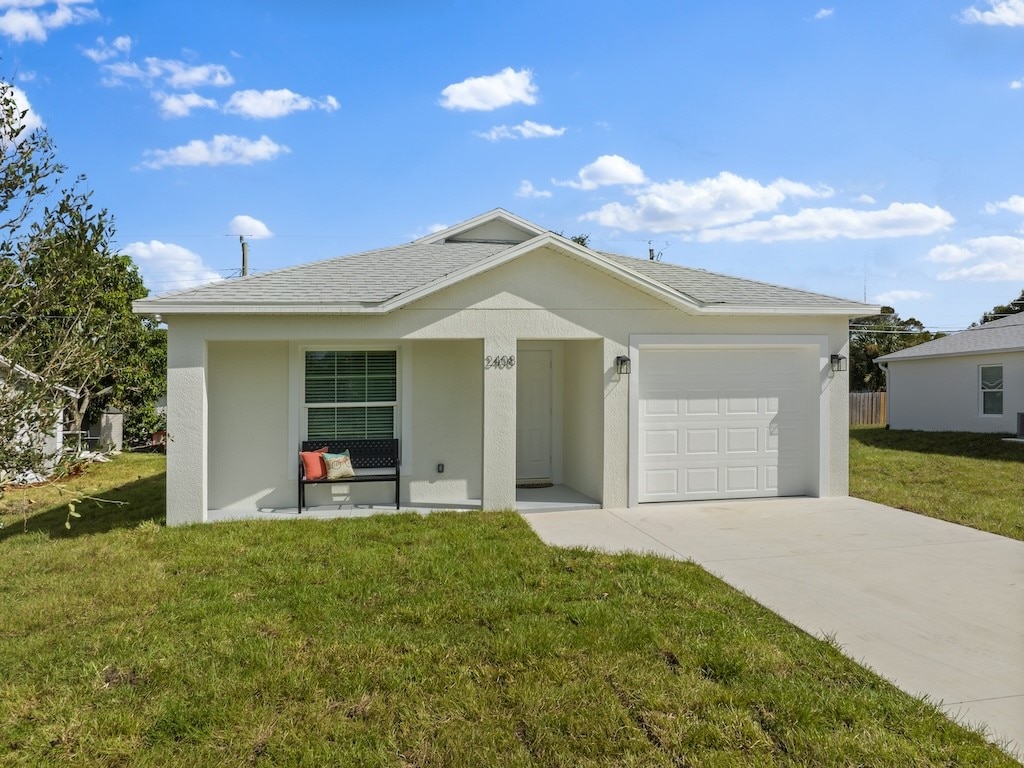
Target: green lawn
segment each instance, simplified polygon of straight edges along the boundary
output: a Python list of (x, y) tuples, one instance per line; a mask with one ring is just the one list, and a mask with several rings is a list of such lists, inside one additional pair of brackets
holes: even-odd
[(152, 766), (333, 765), (386, 766), (889, 766), (1016, 765), (999, 750), (851, 662), (828, 643), (813, 639), (690, 563), (545, 547), (517, 514), (503, 513), (408, 514), (339, 521), (249, 522), (167, 529), (152, 519), (162, 495), (161, 458), (128, 456), (71, 482), (102, 496), (133, 496), (131, 507), (90, 510), (67, 531), (62, 496), (33, 490), (36, 513), (11, 512), (27, 495), (13, 492), (0, 503), (6, 525), (0, 536), (0, 765)]
[(854, 427), (850, 433), (850, 493), (854, 496), (1024, 541), (1024, 444), (1003, 442), (1001, 435), (887, 430), (880, 427)]

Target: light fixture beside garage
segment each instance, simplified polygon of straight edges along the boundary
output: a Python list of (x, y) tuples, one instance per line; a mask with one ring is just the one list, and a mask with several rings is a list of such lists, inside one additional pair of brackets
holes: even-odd
[(848, 370), (848, 361), (845, 356), (838, 354), (832, 354), (830, 357), (831, 372), (844, 372)]
[(616, 357), (615, 361), (616, 371), (618, 375), (628, 375), (631, 371), (631, 362), (629, 356), (621, 355)]

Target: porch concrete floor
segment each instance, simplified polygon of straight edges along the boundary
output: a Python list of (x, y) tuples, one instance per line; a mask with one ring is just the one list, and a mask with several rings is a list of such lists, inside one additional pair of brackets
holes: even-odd
[[(481, 510), (481, 501), (477, 499), (463, 499), (441, 502), (402, 505), (397, 511), (393, 505), (385, 504), (362, 505), (340, 504), (319, 505), (305, 508), (300, 516), (297, 508), (231, 509), (208, 510), (207, 522), (220, 522), (236, 520), (337, 519), (365, 517), (378, 514), (391, 514), (413, 512), (428, 514), (432, 512), (450, 510)], [(536, 513), (579, 510), (598, 510), (602, 505), (566, 485), (555, 485), (547, 488), (516, 488), (516, 510), (525, 513)]]

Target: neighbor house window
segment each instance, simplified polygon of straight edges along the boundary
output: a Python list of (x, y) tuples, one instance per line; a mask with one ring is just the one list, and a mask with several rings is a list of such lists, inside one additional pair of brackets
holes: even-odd
[(1003, 415), (1003, 366), (980, 366), (980, 384), (982, 403), (982, 415)]
[(305, 389), (304, 402), (307, 418), (307, 439), (390, 438), (395, 436), (395, 411), (397, 404), (397, 353), (393, 351), (306, 351), (305, 356)]

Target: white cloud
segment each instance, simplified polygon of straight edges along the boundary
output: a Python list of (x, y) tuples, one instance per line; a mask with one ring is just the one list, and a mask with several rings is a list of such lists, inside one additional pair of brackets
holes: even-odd
[(468, 78), (461, 82), (449, 85), (442, 90), (440, 105), (447, 109), (462, 111), (489, 111), (516, 103), (531, 105), (536, 104), (538, 88), (532, 81), (532, 71), (528, 69), (517, 70), (508, 67), (494, 75)]
[(965, 23), (977, 23), (996, 26), (1024, 26), (1024, 0), (987, 0), (990, 10), (979, 10), (975, 5), (963, 10), (960, 17), (961, 21)]
[(96, 48), (83, 48), (83, 54), (96, 63), (101, 63), (121, 55), (126, 55), (130, 52), (132, 45), (132, 41), (130, 37), (125, 35), (117, 37), (108, 45), (102, 36), (96, 38)]
[(266, 224), (259, 220), (247, 215), (238, 215), (233, 218), (229, 224), (229, 232), (232, 234), (245, 236), (255, 239), (264, 239), (273, 237), (273, 234)]
[(518, 189), (515, 193), (517, 197), (530, 198), (548, 198), (552, 197), (552, 192), (548, 190), (542, 190), (535, 188), (530, 180), (522, 180)]
[(825, 185), (815, 188), (803, 183), (781, 178), (767, 185), (726, 171), (717, 176), (692, 183), (677, 181), (651, 184), (635, 193), (635, 204), (609, 203), (583, 217), (606, 226), (632, 231), (647, 230), (654, 232), (685, 232), (748, 221), (759, 214), (774, 211), (789, 198), (828, 198), (835, 192)]
[(130, 256), (138, 266), (146, 284), (156, 291), (162, 292), (185, 289), (215, 281), (221, 280), (222, 276), (205, 265), (199, 255), (180, 245), (153, 240), (149, 242), (133, 242), (122, 248), (122, 252)]
[(158, 91), (151, 94), (154, 99), (158, 102), (161, 116), (169, 118), (184, 117), (189, 115), (192, 110), (200, 108), (215, 108), (219, 105), (215, 100), (201, 96), (193, 92), (182, 94), (167, 94)]
[(191, 166), (250, 165), (256, 162), (272, 160), (281, 154), (290, 152), (289, 147), (275, 143), (265, 135), (254, 141), (246, 138), (232, 135), (216, 135), (211, 141), (194, 140), (185, 145), (169, 149), (146, 150), (145, 154), (149, 159), (142, 162), (141, 166), (145, 168), (157, 169), (169, 166)]
[(975, 253), (964, 247), (951, 244), (944, 244), (939, 246), (933, 247), (925, 257), (925, 260), (935, 263), (944, 263), (949, 264), (965, 262), (975, 257)]
[(751, 221), (731, 226), (702, 230), (696, 238), (702, 242), (726, 241), (737, 242), (748, 241), (771, 242), (800, 240), (867, 239), (928, 235), (947, 229), (956, 221), (952, 215), (938, 206), (931, 207), (920, 203), (892, 203), (886, 209), (870, 211), (834, 208), (806, 208), (793, 215), (777, 215), (765, 220)]
[(582, 190), (592, 190), (602, 186), (621, 185), (636, 185), (646, 183), (647, 179), (639, 166), (618, 155), (601, 155), (593, 162), (583, 167), (578, 173), (579, 181), (559, 181), (551, 180), (556, 184)]
[(561, 136), (566, 132), (565, 128), (555, 128), (549, 125), (541, 124), (528, 120), (518, 125), (509, 127), (505, 125), (496, 126), (485, 132), (477, 132), (478, 136), (494, 142), (504, 139), (515, 139), (552, 138)]
[(105, 76), (102, 83), (109, 86), (122, 85), (126, 81), (136, 80), (148, 86), (160, 81), (169, 87), (182, 90), (206, 86), (224, 87), (234, 83), (234, 78), (225, 66), (218, 64), (191, 65), (179, 60), (160, 59), (155, 57), (146, 57), (141, 66), (135, 62), (117, 62), (101, 65)]
[(871, 196), (867, 194), (862, 194), (853, 199), (856, 202), (872, 205), (877, 203), (876, 199)]
[(1011, 81), (1009, 85), (1010, 89), (1017, 90), (1024, 88), (1024, 80), (1017, 80)]
[(255, 119), (268, 119), (282, 117), (297, 111), (316, 109), (332, 112), (340, 108), (336, 97), (327, 96), (319, 100), (297, 94), (288, 89), (267, 90), (261, 91), (251, 89), (234, 92), (223, 108), (225, 112)]
[[(959, 246), (941, 246), (932, 249), (925, 258), (929, 261), (937, 263), (954, 263), (962, 265), (955, 268), (949, 268), (939, 273), (938, 280), (998, 281), (1017, 281), (1024, 280), (1024, 239), (1011, 236), (990, 236), (966, 240)], [(966, 265), (969, 260), (977, 263)]]
[(834, 8), (822, 8), (816, 12), (814, 18), (817, 20), (828, 18), (834, 14)]
[(1006, 200), (994, 203), (987, 203), (985, 206), (985, 212), (992, 214), (996, 213), (1000, 210), (1004, 210), (1019, 215), (1024, 216), (1024, 196), (1014, 195)]
[(910, 301), (928, 298), (931, 294), (916, 290), (901, 290), (897, 289), (875, 295), (875, 302), (883, 305), (892, 306), (902, 301)]
[(86, 23), (100, 18), (100, 14), (92, 5), (92, 0), (4, 0), (0, 6), (8, 9), (0, 17), (0, 34), (20, 43), (29, 40), (37, 42), (46, 42), (49, 32), (69, 25)]
[(45, 127), (43, 120), (33, 108), (25, 92), (20, 88), (13, 85), (9, 85), (10, 90), (16, 107), (19, 113), (25, 113), (21, 118), (20, 123), (24, 128), (21, 134), (22, 139), (35, 130)]

